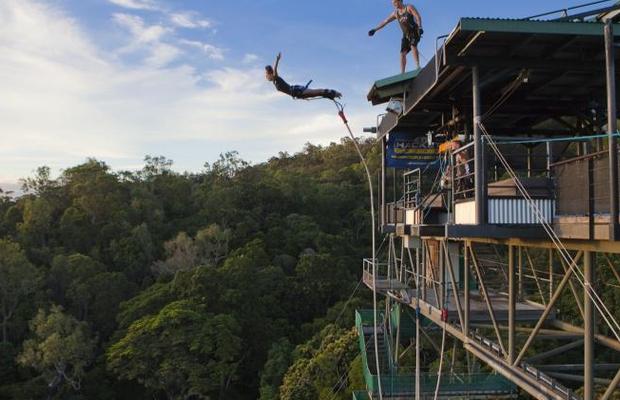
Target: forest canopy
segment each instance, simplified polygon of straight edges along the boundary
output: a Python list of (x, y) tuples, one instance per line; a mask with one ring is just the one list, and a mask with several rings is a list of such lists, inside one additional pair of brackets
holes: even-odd
[[(262, 164), (250, 165), (233, 152), (225, 154), (196, 173), (177, 173), (168, 158), (147, 156), (140, 171), (115, 171), (96, 158), (66, 169), (55, 179), (44, 165), (22, 181), (24, 194), (16, 198), (0, 191), (0, 309), (1, 313), (0, 374), (0, 399), (257, 399), (299, 398), (293, 394), (310, 384), (312, 393), (327, 395), (356, 358), (352, 316), (355, 307), (364, 303), (358, 296), (346, 302), (359, 284), (361, 259), (369, 254), (370, 225), (366, 180), (351, 140), (323, 147), (308, 144), (299, 154), (282, 153)], [(375, 171), (379, 162), (380, 150), (369, 141), (361, 143)], [(350, 391), (343, 390), (339, 398), (350, 398)], [(335, 365), (327, 354), (340, 360)]]

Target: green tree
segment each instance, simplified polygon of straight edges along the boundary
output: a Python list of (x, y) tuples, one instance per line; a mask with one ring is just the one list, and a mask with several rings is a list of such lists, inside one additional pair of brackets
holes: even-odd
[(2, 318), (1, 324), (2, 328), (2, 339), (3, 343), (8, 343), (8, 329), (10, 321), (21, 302), (26, 301), (30, 295), (37, 291), (41, 284), (40, 274), (37, 270), (28, 260), (18, 244), (7, 240), (0, 240), (0, 310)]
[(355, 329), (345, 330), (340, 329), (333, 325), (328, 325), (318, 334), (305, 344), (300, 346), (296, 349), (297, 359), (286, 373), (280, 391), (280, 400), (316, 399), (325, 400), (336, 399), (343, 400), (351, 398), (351, 391), (348, 384), (349, 370), (351, 364), (358, 355), (357, 336)]
[(61, 306), (52, 306), (50, 313), (41, 309), (30, 323), (30, 328), (34, 337), (24, 342), (23, 350), (17, 358), (19, 364), (33, 368), (44, 376), (49, 383), (50, 393), (54, 393), (66, 384), (70, 385), (75, 390), (79, 390), (87, 368), (93, 359), (96, 345), (96, 339), (92, 338), (87, 323), (77, 321), (74, 317), (64, 313)]
[(216, 315), (207, 313), (205, 307), (188, 301), (176, 301), (163, 308), (158, 314), (145, 317), (133, 323), (127, 331), (126, 335), (108, 349), (107, 356), (109, 369), (119, 377), (123, 379), (138, 381), (147, 388), (165, 393), (168, 399), (176, 399), (220, 397), (235, 380), (241, 346), (240, 327), (232, 316), (222, 314)]
[(289, 367), (292, 361), (292, 353), (293, 347), (287, 338), (283, 338), (273, 344), (269, 352), (268, 359), (261, 374), (260, 385), (260, 400), (279, 400), (279, 388), (282, 383), (283, 378)]

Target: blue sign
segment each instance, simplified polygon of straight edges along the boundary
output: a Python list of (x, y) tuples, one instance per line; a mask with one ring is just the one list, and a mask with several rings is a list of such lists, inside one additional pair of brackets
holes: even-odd
[(438, 161), (438, 149), (434, 146), (429, 147), (426, 142), (426, 137), (414, 137), (410, 134), (406, 133), (390, 133), (386, 149), (386, 165), (388, 168), (401, 169), (409, 169), (424, 168)]

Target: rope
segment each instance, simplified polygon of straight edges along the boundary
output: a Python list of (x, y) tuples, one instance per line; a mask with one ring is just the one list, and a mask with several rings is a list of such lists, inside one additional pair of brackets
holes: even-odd
[[(562, 257), (574, 273), (577, 279), (594, 304), (597, 309), (602, 315), (604, 319), (618, 340), (620, 340), (620, 337), (614, 328), (620, 330), (620, 326), (611, 313), (607, 308), (593, 288), (585, 282), (585, 277), (575, 265), (575, 261), (565, 247), (560, 239), (552, 228), (548, 223), (537, 206), (529, 195), (503, 155), (495, 143), (493, 139), (481, 123), (479, 123), (481, 130), (488, 140), (490, 145), (500, 160), (511, 176), (516, 185), (528, 202), (551, 239)], [(607, 315), (601, 310), (603, 309), (606, 311)], [(609, 319), (615, 324), (612, 324)]]
[[(497, 141), (494, 142), (498, 145), (511, 144), (531, 144), (553, 142), (584, 142), (589, 141), (595, 139), (608, 138), (610, 134), (600, 134), (596, 135), (584, 136), (574, 137), (576, 136), (570, 137), (548, 138), (522, 139)], [(615, 137), (620, 137), (620, 133), (616, 133), (612, 135)]]
[(500, 161), (504, 166), (522, 195), (525, 197), (545, 231), (552, 241), (560, 254), (576, 277), (578, 281), (601, 315), (616, 338), (620, 342), (620, 325), (606, 306), (596, 291), (590, 284), (585, 282), (585, 277), (579, 268), (576, 267), (575, 261), (553, 229), (546, 220), (538, 206), (535, 203), (506, 159), (497, 146), (497, 145), (482, 123), (478, 122), (481, 131), (488, 141), (490, 146), (493, 150)]
[(350, 127), (344, 111), (344, 105), (334, 99), (333, 101), (338, 111), (338, 115), (343, 122), (354, 144), (356, 150), (365, 169), (368, 181), (369, 189), (371, 215), (372, 237), (372, 259), (373, 281), (373, 317), (374, 339), (374, 345), (377, 376), (379, 400), (383, 400), (383, 396), (379, 357), (378, 332), (377, 319), (378, 321), (377, 300), (376, 275), (376, 266), (377, 262), (376, 255), (376, 234), (374, 202), (374, 197), (372, 179), (367, 163), (362, 153), (358, 143)]
[(349, 304), (350, 303), (360, 287), (363, 281), (363, 277), (362, 277), (357, 284), (357, 285), (347, 301), (343, 307), (343, 308), (338, 316), (333, 324), (337, 325), (344, 314)]
[(442, 342), (440, 354), (440, 361), (438, 373), (436, 386), (434, 394), (434, 400), (437, 400), (438, 398), (440, 386), (442, 374), (443, 363), (445, 346), (446, 338), (446, 322), (444, 321), (442, 338)]

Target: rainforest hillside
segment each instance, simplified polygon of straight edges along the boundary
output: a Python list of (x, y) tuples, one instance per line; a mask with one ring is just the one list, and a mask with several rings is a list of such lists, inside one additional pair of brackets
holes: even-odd
[[(358, 362), (352, 321), (354, 308), (365, 304), (359, 289), (361, 259), (369, 255), (370, 225), (366, 179), (351, 140), (323, 147), (308, 144), (300, 154), (282, 153), (260, 165), (249, 165), (232, 152), (204, 165), (202, 172), (180, 174), (173, 171), (171, 159), (147, 156), (142, 170), (117, 172), (95, 158), (68, 168), (56, 179), (44, 165), (23, 181), (24, 195), (17, 198), (2, 192), (0, 202), (0, 399), (313, 399), (338, 391), (336, 398), (350, 398), (349, 388), (359, 379), (351, 365)], [(374, 172), (379, 162), (379, 149), (368, 141), (362, 144)]]

